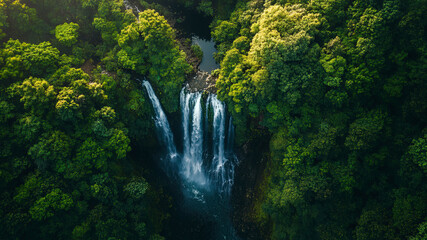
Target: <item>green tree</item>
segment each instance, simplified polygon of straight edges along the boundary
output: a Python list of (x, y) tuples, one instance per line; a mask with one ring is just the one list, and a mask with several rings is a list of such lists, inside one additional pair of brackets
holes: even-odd
[(73, 206), (73, 201), (69, 195), (64, 193), (59, 189), (56, 188), (49, 193), (44, 197), (40, 198), (29, 211), (33, 219), (39, 220), (43, 220), (49, 217), (54, 216), (55, 212), (61, 210), (67, 210)]
[(49, 74), (55, 71), (57, 67), (59, 59), (59, 51), (48, 42), (43, 42), (39, 44), (22, 43), (18, 40), (9, 40), (1, 50), (0, 55), (0, 79), (4, 80), (5, 82), (10, 83), (14, 80), (31, 76), (34, 77), (41, 77), (47, 74)]
[(141, 199), (144, 195), (149, 187), (147, 182), (143, 178), (141, 179), (135, 179), (126, 185), (125, 184), (124, 191), (125, 193), (129, 194), (129, 196), (133, 199)]
[(58, 41), (62, 44), (68, 47), (70, 47), (76, 43), (77, 43), (78, 34), (79, 26), (78, 24), (71, 22), (70, 23), (66, 23), (56, 26), (55, 31), (55, 36)]
[(140, 74), (148, 76), (152, 83), (157, 87), (161, 89), (163, 94), (160, 95), (160, 99), (166, 110), (171, 112), (178, 110), (178, 94), (185, 79), (185, 75), (190, 72), (191, 68), (185, 59), (185, 53), (179, 49), (174, 39), (176, 35), (163, 16), (152, 10), (147, 10), (140, 13), (137, 22), (131, 24), (121, 31), (118, 41), (121, 50), (117, 53), (119, 63), (124, 67), (135, 71)]
[(412, 144), (409, 148), (408, 154), (408, 158), (415, 164), (421, 168), (424, 172), (425, 173), (427, 173), (427, 135), (422, 136), (424, 137), (417, 139), (413, 139)]
[(103, 148), (96, 142), (92, 139), (88, 137), (77, 149), (77, 153), (73, 159), (63, 159), (62, 161), (58, 161), (56, 168), (56, 172), (63, 173), (65, 178), (78, 179), (90, 174), (92, 174), (98, 171), (106, 170), (107, 160), (107, 154)]
[(368, 114), (368, 116), (363, 118), (358, 119), (350, 125), (349, 134), (346, 139), (345, 145), (352, 150), (358, 150), (367, 148), (371, 146), (377, 136), (379, 136), (379, 132), (383, 129), (386, 115), (379, 111), (373, 111)]
[(2, 40), (6, 35), (3, 31), (7, 24), (7, 16), (5, 12), (5, 6), (6, 8), (4, 1), (0, 2), (0, 34), (0, 40)]
[(42, 114), (50, 109), (52, 105), (55, 94), (54, 87), (47, 82), (46, 80), (37, 78), (30, 77), (22, 82), (21, 84), (16, 84), (11, 87), (11, 91), (18, 96), (20, 100), (23, 104), (24, 108), (30, 111), (34, 114)]
[(410, 240), (421, 240), (426, 238), (427, 236), (427, 222), (423, 222), (423, 223), (419, 225), (417, 236), (416, 234), (415, 236), (410, 238)]
[(54, 131), (54, 132), (43, 134), (38, 143), (33, 146), (29, 149), (28, 153), (34, 160), (37, 166), (41, 170), (51, 170), (58, 164), (66, 162), (70, 156), (72, 143), (68, 136), (63, 133), (59, 131)]

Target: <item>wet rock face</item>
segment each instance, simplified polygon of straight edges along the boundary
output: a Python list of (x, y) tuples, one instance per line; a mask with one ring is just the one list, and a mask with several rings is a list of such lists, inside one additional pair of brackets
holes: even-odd
[(210, 73), (202, 71), (198, 71), (192, 76), (191, 76), (187, 83), (187, 89), (191, 91), (192, 92), (201, 92), (206, 91), (212, 93), (216, 93), (215, 82), (216, 84), (216, 78), (211, 75)]
[(268, 160), (264, 153), (268, 150), (269, 136), (263, 136), (248, 142), (239, 148), (237, 152), (240, 162), (236, 169), (235, 176), (235, 183), (233, 187), (231, 199), (232, 207), (233, 211), (232, 218), (237, 233), (242, 239), (249, 240), (264, 240), (268, 235), (268, 229), (262, 229), (266, 227), (260, 227), (254, 216), (254, 208), (259, 190), (259, 186), (263, 179), (263, 171)]

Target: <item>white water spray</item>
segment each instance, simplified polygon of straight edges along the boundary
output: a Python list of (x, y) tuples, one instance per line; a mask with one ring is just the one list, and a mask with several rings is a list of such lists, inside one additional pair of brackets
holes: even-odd
[[(203, 114), (202, 103), (202, 94), (187, 92), (184, 87), (180, 94), (180, 103), (182, 114), (182, 130), (183, 132), (181, 161), (178, 170), (185, 181), (203, 188), (216, 188), (219, 193), (230, 194), (231, 188), (233, 184), (234, 174), (234, 167), (236, 160), (233, 151), (234, 133), (231, 117), (228, 123), (228, 128), (226, 122), (226, 113), (225, 104), (218, 100), (216, 96), (211, 94), (207, 98), (205, 106), (205, 114)], [(148, 81), (143, 81), (144, 86), (152, 103), (156, 117), (154, 119), (161, 143), (166, 146), (167, 154), (171, 161), (175, 161), (178, 155), (173, 139), (173, 135), (165, 114), (151, 86)], [(209, 135), (209, 128), (208, 123), (209, 113), (213, 114), (212, 125), (212, 133)], [(211, 147), (203, 142), (210, 140), (212, 149), (203, 149), (209, 147)]]
[[(208, 181), (203, 168), (203, 133), (204, 133), (202, 124), (203, 116), (201, 104), (201, 93), (185, 93), (185, 89), (182, 89), (180, 98), (182, 114), (183, 138), (183, 145), (182, 166), (181, 170), (184, 177), (189, 182), (205, 187)], [(192, 115), (191, 121), (190, 123), (190, 118)]]
[(173, 134), (170, 128), (169, 123), (165, 114), (158, 99), (155, 94), (153, 89), (148, 81), (144, 80), (142, 84), (146, 88), (148, 95), (153, 107), (155, 114), (154, 120), (156, 128), (158, 133), (158, 137), (162, 144), (166, 147), (167, 155), (167, 159), (171, 161), (171, 162), (175, 162), (178, 156), (175, 144), (174, 145), (174, 140)]
[(169, 171), (173, 171), (173, 175), (177, 174), (181, 178), (179, 182), (191, 208), (196, 208), (215, 218), (218, 224), (218, 231), (214, 239), (238, 239), (234, 232), (229, 214), (229, 204), (231, 189), (234, 182), (234, 168), (238, 161), (233, 152), (234, 138), (234, 129), (231, 117), (227, 122), (227, 117), (225, 104), (217, 99), (216, 95), (210, 94), (207, 98), (203, 109), (203, 97), (201, 93), (195, 93), (187, 92), (185, 88), (180, 92), (180, 102), (182, 121), (182, 153), (178, 154), (173, 139), (173, 135), (165, 114), (151, 86), (147, 81), (143, 81), (143, 85), (146, 89), (155, 113), (154, 119), (160, 143), (165, 146), (167, 155), (171, 162), (167, 167)]

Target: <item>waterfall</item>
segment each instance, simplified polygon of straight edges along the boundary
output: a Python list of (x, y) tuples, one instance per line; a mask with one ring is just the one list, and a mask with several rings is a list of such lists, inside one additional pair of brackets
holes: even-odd
[(205, 100), (200, 92), (192, 93), (183, 88), (180, 94), (180, 103), (182, 122), (182, 153), (178, 153), (167, 118), (149, 82), (143, 80), (143, 85), (146, 89), (155, 113), (154, 119), (159, 141), (165, 147), (167, 158), (171, 159), (167, 167), (167, 171), (173, 171), (173, 175), (177, 174), (179, 178), (177, 182), (181, 187), (186, 199), (188, 211), (195, 210), (214, 218), (217, 224), (214, 239), (237, 239), (230, 218), (230, 194), (234, 179), (234, 167), (237, 161), (233, 151), (234, 139), (234, 129), (231, 117), (227, 118), (225, 104), (217, 99), (216, 95), (210, 93)]
[[(206, 103), (205, 116), (203, 116), (202, 101), (202, 94), (187, 92), (184, 87), (180, 94), (180, 105), (182, 113), (182, 130), (183, 132), (181, 161), (178, 170), (185, 181), (199, 186), (205, 188), (212, 188), (207, 184), (214, 185), (219, 193), (230, 194), (231, 188), (233, 184), (235, 159), (232, 149), (234, 138), (234, 132), (231, 117), (228, 123), (228, 131), (226, 137), (226, 113), (225, 104), (218, 100), (216, 96), (212, 94), (208, 96)], [(173, 134), (170, 128), (168, 121), (157, 97), (148, 81), (143, 81), (143, 85), (146, 89), (150, 100), (153, 106), (155, 114), (154, 120), (160, 142), (166, 147), (167, 158), (174, 162), (179, 155), (173, 140)], [(208, 119), (210, 110), (213, 112), (212, 131), (212, 155), (208, 154), (210, 149), (206, 149), (207, 155), (204, 149), (209, 146), (203, 142), (208, 140)], [(206, 176), (208, 172), (210, 177)]]
[(213, 110), (213, 158), (211, 167), (210, 171), (220, 191), (223, 192), (229, 193), (231, 189), (232, 182), (230, 178), (229, 172), (234, 171), (233, 166), (229, 166), (228, 161), (225, 154), (225, 122), (226, 118), (225, 105), (220, 101), (219, 101), (214, 94), (210, 99), (210, 105)]
[(167, 159), (172, 162), (175, 162), (178, 155), (174, 142), (174, 138), (169, 123), (165, 114), (158, 99), (155, 94), (153, 89), (148, 81), (144, 80), (142, 84), (146, 88), (148, 95), (153, 107), (155, 114), (154, 120), (158, 135), (159, 140), (166, 149), (167, 155)]
[(190, 100), (191, 96), (190, 95), (186, 95), (185, 90), (184, 88), (183, 88), (180, 95), (180, 102), (182, 113), (182, 118), (183, 138), (183, 156), (185, 157), (189, 157), (190, 153), (190, 146), (191, 148), (190, 141), (189, 123), (190, 111)]
[[(180, 99), (182, 114), (183, 140), (182, 172), (186, 180), (204, 187), (207, 182), (203, 167), (203, 134), (204, 132), (202, 124), (203, 116), (201, 98), (202, 97), (201, 93), (185, 93), (185, 89), (183, 88), (180, 95)], [(190, 124), (190, 117), (192, 114), (192, 121)]]

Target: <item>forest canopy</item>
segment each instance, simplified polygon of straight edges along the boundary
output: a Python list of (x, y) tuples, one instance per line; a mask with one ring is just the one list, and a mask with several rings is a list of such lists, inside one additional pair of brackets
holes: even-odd
[(168, 198), (162, 195), (162, 190), (148, 182), (144, 176), (151, 176), (141, 166), (134, 169), (135, 161), (147, 162), (147, 159), (136, 159), (129, 154), (132, 149), (152, 146), (155, 140), (144, 138), (152, 134), (151, 109), (135, 76), (152, 78), (154, 87), (164, 90), (160, 101), (171, 111), (177, 111), (177, 104), (173, 96), (178, 93), (185, 78), (191, 67), (185, 60), (185, 55), (178, 47), (173, 30), (162, 16), (152, 10), (143, 11), (137, 16), (125, 8), (123, 1), (102, 0), (98, 1), (15, 1), (1, 0), (0, 5), (0, 36), (2, 41), (0, 51), (0, 181), (1, 190), (0, 239), (164, 239), (160, 236), (167, 213)]
[[(239, 0), (233, 1), (165, 0), (163, 4), (178, 3), (212, 18), (211, 35), (216, 44), (215, 58), (221, 67), (215, 71), (217, 96), (226, 103), (236, 129), (236, 147), (244, 150), (251, 143), (269, 142), (268, 148), (259, 150), (267, 160), (256, 189), (250, 210), (244, 216), (255, 222), (262, 239), (285, 240), (374, 240), (427, 239), (427, 40), (427, 0)], [(141, 87), (141, 80), (149, 78), (167, 114), (179, 116), (179, 92), (193, 70), (183, 49), (183, 41), (171, 24), (183, 20), (166, 17), (167, 7), (138, 0), (141, 12), (128, 8), (123, 0), (0, 0), (0, 239), (142, 239), (159, 240), (170, 237), (171, 196), (156, 180), (163, 176), (156, 176), (147, 153), (157, 147), (150, 103)], [(250, 234), (236, 229), (244, 240)], [(200, 57), (204, 54), (193, 47)]]
[(219, 97), (227, 103), (237, 125), (238, 140), (240, 144), (268, 132), (271, 137), (264, 183), (260, 185), (255, 221), (260, 225), (271, 225), (271, 233), (266, 238), (279, 239), (426, 239), (425, 225), (427, 218), (427, 197), (425, 164), (426, 104), (426, 21), (421, 20), (426, 12), (427, 1), (386, 0), (382, 1), (335, 0), (321, 1), (239, 1), (230, 17), (217, 18), (211, 32), (218, 45), (217, 60), (222, 63), (217, 84)]

